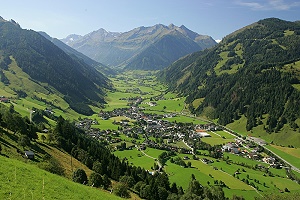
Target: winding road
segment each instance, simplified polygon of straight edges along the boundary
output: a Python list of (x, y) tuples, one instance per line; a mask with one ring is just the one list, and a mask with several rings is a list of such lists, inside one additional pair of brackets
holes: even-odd
[(160, 169), (161, 167), (162, 169), (162, 166), (160, 162), (159, 163), (158, 159), (147, 154), (143, 151), (142, 150), (138, 150), (141, 152), (146, 156), (155, 160), (157, 163)]

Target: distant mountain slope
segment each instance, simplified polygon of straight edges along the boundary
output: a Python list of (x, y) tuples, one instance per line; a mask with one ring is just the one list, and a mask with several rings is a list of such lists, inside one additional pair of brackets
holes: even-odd
[[(47, 85), (49, 94), (54, 92), (48, 88), (53, 88), (61, 93), (65, 101), (69, 103), (70, 107), (80, 113), (91, 114), (91, 110), (85, 103), (97, 102), (104, 103), (103, 94), (104, 96), (104, 88), (110, 88), (108, 79), (92, 67), (83, 62), (71, 57), (58, 47), (35, 31), (21, 29), (20, 26), (13, 21), (6, 21), (3, 19), (0, 20), (0, 51), (1, 70), (2, 74), (1, 79), (5, 79), (5, 70), (8, 70), (8, 66), (11, 61), (9, 57), (12, 57), (23, 71), (29, 75), (31, 80), (40, 84)], [(24, 89), (26, 86), (24, 83), (23, 85)]]
[(103, 29), (100, 29), (84, 36), (71, 35), (64, 39), (62, 41), (84, 54), (92, 58), (109, 66), (118, 67), (128, 69), (137, 69), (152, 70), (161, 69), (167, 66), (177, 59), (190, 53), (214, 46), (216, 43), (211, 37), (200, 35), (190, 30), (183, 26), (179, 27), (172, 24), (168, 26), (160, 24), (150, 27), (140, 27), (124, 33), (107, 32)]
[(38, 32), (47, 39), (49, 40), (65, 52), (69, 55), (71, 56), (75, 56), (81, 60), (82, 60), (87, 64), (95, 68), (105, 75), (115, 75), (116, 73), (115, 71), (108, 67), (88, 57), (72, 48), (64, 43), (58, 39), (50, 37), (47, 33), (43, 32)]
[(169, 84), (171, 90), (175, 90), (180, 93), (188, 96), (187, 101), (192, 111), (198, 114), (204, 114), (213, 119), (217, 118), (219, 122), (224, 125), (238, 119), (244, 114), (247, 118), (246, 130), (250, 130), (259, 125), (264, 125), (264, 128), (267, 132), (280, 131), (284, 124), (289, 124), (292, 129), (296, 131), (300, 125), (300, 24), (297, 22), (289, 22), (274, 18), (262, 20), (257, 22), (239, 30), (229, 35), (221, 41), (218, 45), (211, 49), (189, 55), (177, 61), (170, 66), (158, 75), (160, 79)]

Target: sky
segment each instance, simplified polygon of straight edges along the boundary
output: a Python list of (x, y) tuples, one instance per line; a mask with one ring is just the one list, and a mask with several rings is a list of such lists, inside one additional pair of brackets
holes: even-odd
[(61, 39), (71, 34), (75, 34), (84, 35), (93, 31), (103, 28), (108, 31), (115, 32), (125, 32), (141, 26), (152, 26), (156, 24), (161, 24), (168, 25), (172, 23), (178, 26), (184, 25), (191, 30), (200, 34), (212, 36), (217, 41), (236, 30), (262, 19), (274, 17), (289, 21), (293, 21), (300, 20), (300, 0), (196, 0), (83, 0), (0, 0), (0, 16), (7, 20), (13, 19), (20, 24), (22, 28), (46, 32), (52, 37)]

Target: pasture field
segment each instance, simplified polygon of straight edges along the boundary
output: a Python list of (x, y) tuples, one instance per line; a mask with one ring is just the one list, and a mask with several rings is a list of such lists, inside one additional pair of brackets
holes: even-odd
[(279, 150), (292, 156), (296, 158), (300, 159), (300, 149), (298, 148), (292, 148), (279, 146), (273, 145), (269, 145)]
[(213, 146), (215, 145), (219, 145), (224, 144), (231, 142), (234, 142), (234, 139), (224, 139), (220, 137), (217, 138), (213, 137), (203, 137), (205, 138), (200, 139), (204, 142), (209, 144)]
[(201, 124), (207, 124), (207, 122), (205, 122), (199, 119), (192, 117), (180, 115), (170, 118), (165, 118), (165, 120), (172, 122), (181, 122), (186, 123)]
[[(179, 112), (183, 110), (184, 108), (184, 104), (185, 98), (180, 97), (182, 98), (177, 98), (165, 100), (161, 100), (155, 101), (157, 104), (156, 106), (150, 107), (150, 106), (146, 104), (142, 104), (141, 107), (144, 107), (150, 110), (161, 111), (168, 113), (169, 112)], [(148, 102), (146, 101), (145, 101), (146, 103)]]
[(0, 155), (0, 198), (3, 199), (75, 199), (122, 199), (110, 193), (109, 192), (76, 183), (69, 180), (63, 177), (55, 175), (40, 169), (35, 166), (19, 161), (12, 159), (6, 158)]
[(167, 152), (165, 150), (161, 150), (152, 148), (147, 148), (143, 151), (148, 155), (152, 157), (157, 158), (158, 158), (158, 156), (164, 152)]
[(267, 167), (268, 165), (268, 164), (261, 162), (256, 161), (251, 159), (245, 158), (241, 156), (226, 152), (223, 153), (224, 157), (225, 158), (231, 160), (237, 163), (243, 163), (250, 166), (256, 166), (254, 165), (260, 164)]
[(201, 172), (209, 176), (210, 173), (214, 179), (215, 180), (222, 180), (229, 188), (243, 190), (252, 190), (254, 189), (237, 179), (232, 176), (230, 175), (232, 174), (224, 173), (223, 171), (214, 169), (212, 166), (205, 164), (201, 161), (197, 160), (191, 160), (192, 166), (193, 166)]
[(235, 121), (231, 123), (226, 125), (226, 127), (227, 127), (242, 135), (246, 136), (250, 133), (248, 131), (247, 133), (246, 127), (245, 129), (247, 123), (247, 119), (243, 114), (239, 120), (235, 120)]
[(228, 164), (223, 161), (219, 161), (221, 162), (215, 162), (211, 165), (216, 167), (229, 174), (232, 176), (235, 172), (239, 170), (240, 174), (236, 175), (236, 180), (239, 176), (239, 180), (246, 179), (244, 180), (248, 179), (249, 183), (253, 182), (263, 193), (276, 192), (280, 190), (284, 191), (285, 188), (287, 188), (291, 191), (295, 191), (300, 189), (300, 186), (296, 183), (286, 178), (285, 170), (283, 169), (276, 169), (272, 168), (268, 169), (273, 173), (273, 176), (265, 175), (263, 174), (267, 174), (263, 171), (255, 170), (254, 169), (235, 164)]
[(138, 96), (136, 94), (128, 93), (126, 93), (117, 91), (115, 92), (108, 92), (107, 95), (106, 99), (107, 103), (105, 106), (104, 111), (112, 111), (113, 109), (120, 108), (128, 107), (127, 104), (128, 102), (125, 100), (119, 100), (122, 98), (126, 98)]
[[(202, 141), (209, 144), (213, 146), (214, 145), (225, 144), (229, 142), (234, 142), (234, 136), (231, 135), (225, 132), (221, 131), (217, 132), (207, 132), (212, 136), (210, 137), (205, 137), (201, 138)], [(227, 138), (223, 138), (219, 133), (223, 134), (224, 135), (226, 134), (232, 137)]]
[(131, 164), (131, 163), (135, 166), (139, 166), (150, 171), (152, 166), (153, 168), (155, 161), (153, 158), (148, 157), (141, 152), (135, 148), (131, 150), (117, 151), (113, 152), (114, 154), (115, 155), (122, 159), (126, 157), (127, 158), (129, 163)]
[(232, 139), (236, 138), (236, 136), (232, 135), (227, 132), (223, 131), (215, 131), (213, 132), (221, 136), (222, 137), (226, 138), (227, 139)]
[(112, 119), (105, 120), (99, 119), (97, 120), (99, 124), (97, 125), (92, 125), (92, 128), (99, 128), (101, 130), (118, 130), (119, 125), (113, 124), (114, 120)]
[(141, 136), (140, 135), (138, 139), (133, 138), (129, 137), (125, 136), (127, 135), (121, 134), (120, 134), (118, 138), (119, 138), (124, 141), (129, 142), (133, 143), (132, 142), (132, 140), (135, 140), (137, 144), (138, 143), (143, 143), (145, 139), (145, 138)]
[(188, 187), (191, 179), (192, 174), (194, 174), (196, 178), (201, 184), (206, 185), (208, 180), (211, 183), (213, 183), (213, 178), (212, 178), (206, 174), (200, 171), (195, 168), (184, 168), (169, 161), (167, 161), (166, 165), (164, 168), (165, 172), (168, 174), (170, 181), (170, 183), (175, 182), (178, 186), (182, 186), (182, 187), (185, 191)]
[[(178, 147), (188, 148), (187, 147), (182, 140), (181, 141), (177, 141), (173, 143), (170, 144), (170, 145)], [(166, 144), (166, 141), (165, 142)]]

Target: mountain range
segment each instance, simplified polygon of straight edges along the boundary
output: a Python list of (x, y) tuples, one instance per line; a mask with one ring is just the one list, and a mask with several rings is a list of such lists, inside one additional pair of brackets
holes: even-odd
[(179, 93), (187, 97), (187, 102), (194, 113), (207, 116), (212, 119), (218, 119), (219, 123), (225, 125), (241, 119), (246, 118), (245, 129), (250, 132), (253, 128), (261, 126), (265, 131), (269, 133), (281, 131), (285, 127), (289, 126), (293, 131), (300, 131), (300, 43), (300, 25), (299, 21), (295, 22), (286, 21), (275, 18), (271, 18), (258, 21), (227, 36), (217, 45), (210, 49), (194, 53), (180, 59), (164, 70), (159, 73), (159, 78), (169, 84), (170, 89)]
[(214, 46), (216, 43), (210, 36), (200, 35), (190, 30), (184, 26), (179, 27), (172, 24), (168, 26), (160, 24), (149, 27), (139, 27), (127, 32), (122, 33), (116, 32), (109, 32), (103, 29), (100, 29), (83, 36), (73, 34), (61, 40), (78, 51), (95, 60), (111, 67), (126, 69), (158, 70), (166, 67), (179, 58), (188, 54)]

